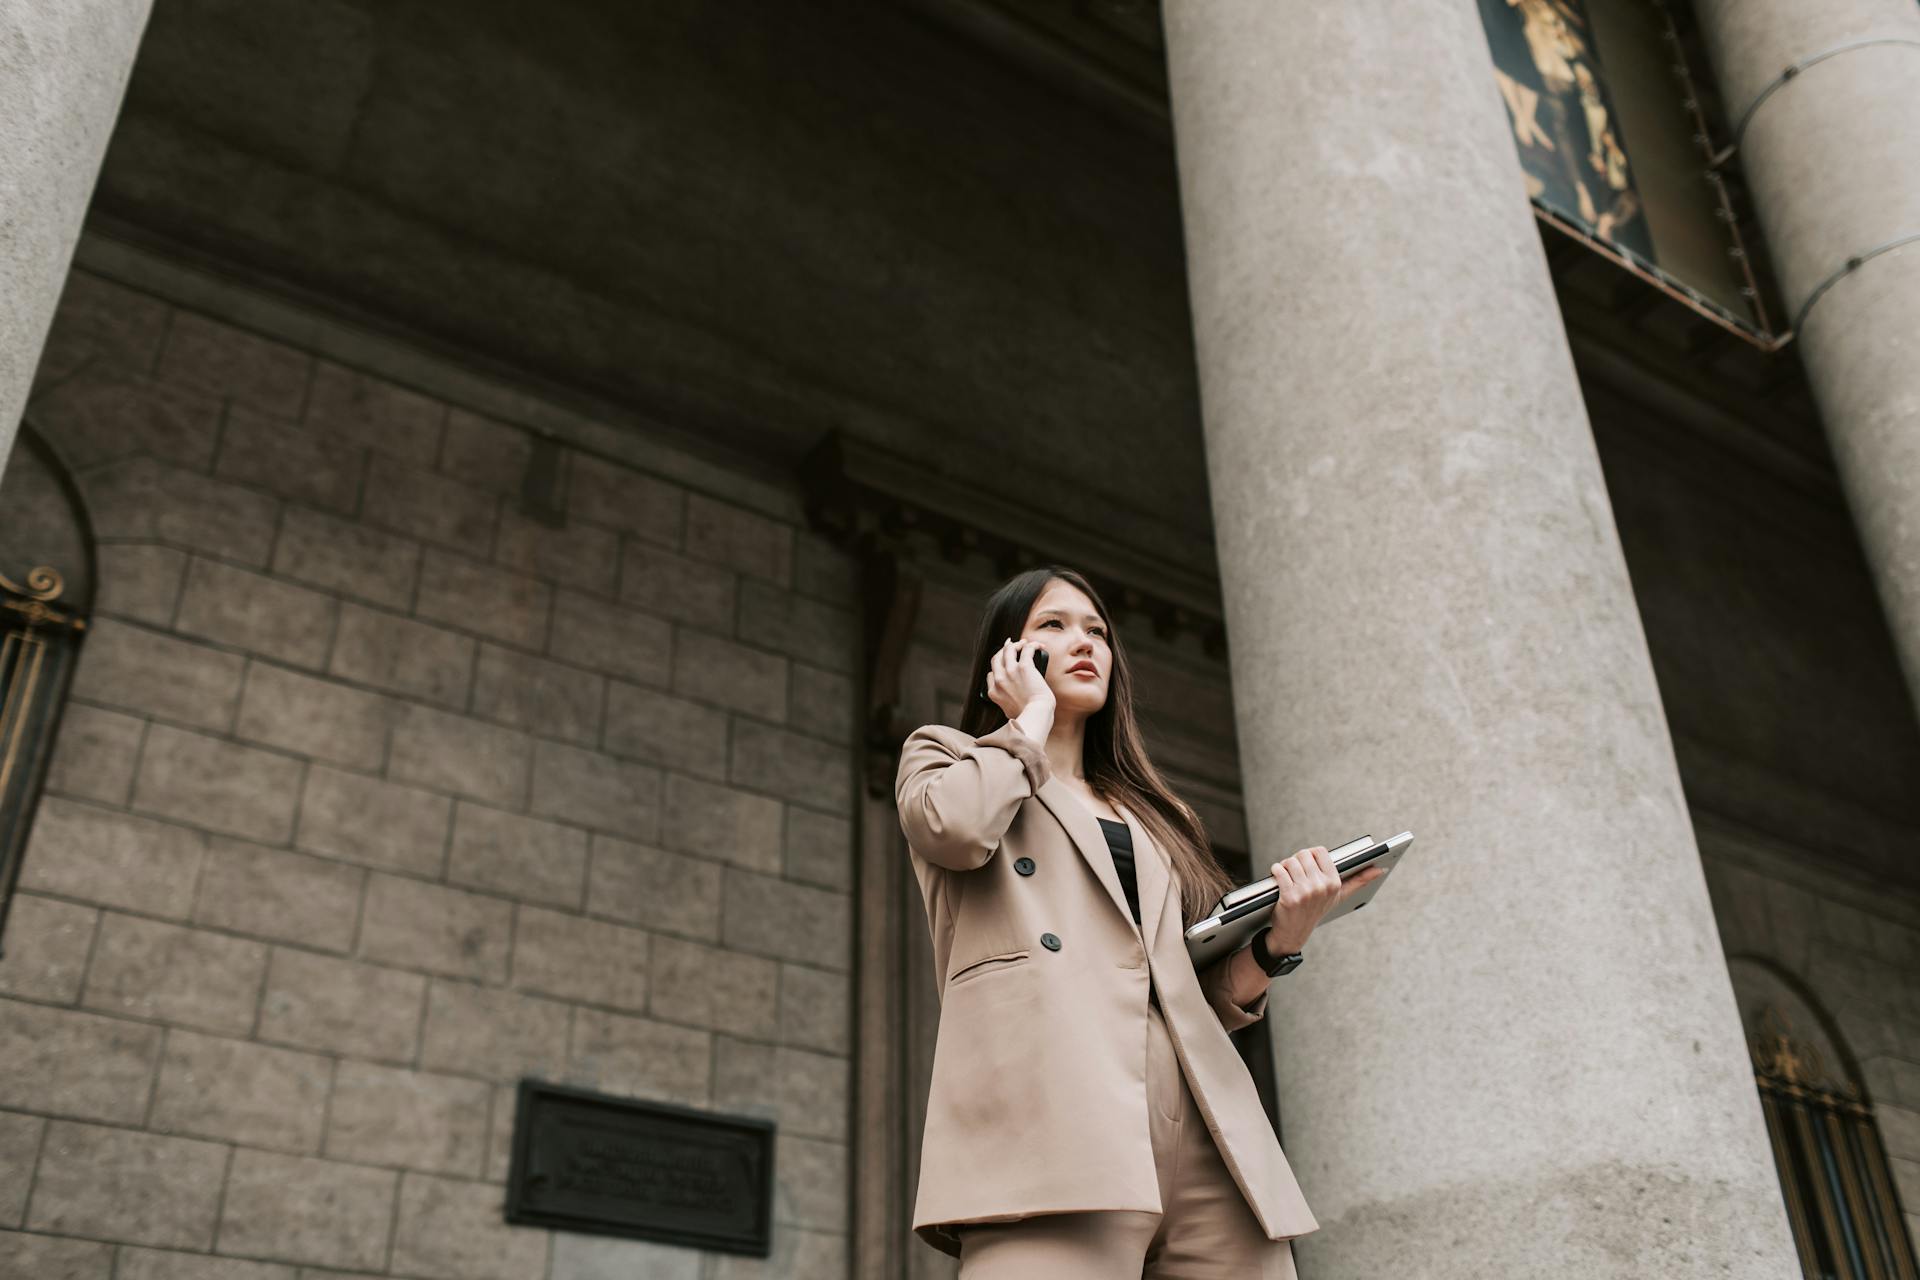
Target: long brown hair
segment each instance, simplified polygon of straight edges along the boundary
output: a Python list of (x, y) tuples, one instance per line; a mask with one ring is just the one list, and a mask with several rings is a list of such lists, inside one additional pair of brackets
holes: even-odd
[(1149, 758), (1140, 734), (1133, 701), (1133, 679), (1127, 653), (1101, 597), (1083, 575), (1065, 566), (1050, 563), (1027, 570), (1006, 581), (989, 597), (974, 648), (966, 709), (959, 729), (979, 737), (1006, 723), (1008, 718), (998, 704), (978, 695), (985, 685), (992, 657), (1006, 639), (1021, 636), (1037, 598), (1051, 581), (1062, 580), (1088, 595), (1107, 630), (1113, 665), (1105, 704), (1085, 722), (1082, 770), (1093, 791), (1110, 802), (1117, 801), (1137, 817), (1159, 847), (1167, 851), (1180, 891), (1184, 923), (1193, 925), (1234, 884), (1212, 852), (1210, 840), (1197, 813), (1174, 793)]

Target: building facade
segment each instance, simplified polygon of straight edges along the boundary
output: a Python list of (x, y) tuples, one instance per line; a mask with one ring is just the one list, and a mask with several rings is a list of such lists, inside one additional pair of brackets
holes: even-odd
[[(1134, 662), (1153, 752), (1236, 871), (1365, 829), (1419, 833), (1376, 911), (1327, 931), (1240, 1043), (1323, 1229), (1296, 1245), (1302, 1276), (1909, 1276), (1920, 1224), (1920, 300), (1920, 9), (1906, 0), (1704, 0), (1660, 9), (1775, 328), (1743, 335), (1656, 272), (1626, 269), (1535, 206), (1476, 6), (1038, 5), (928, 0), (894, 8), (328, 1), (88, 0), (58, 8), (0, 2), (0, 431), (0, 569), (9, 611), (0, 836), (12, 885), (0, 940), (0, 1277), (501, 1280), (952, 1275), (906, 1228), (939, 986), (892, 805), (893, 751), (914, 725), (955, 718), (983, 597), (1011, 569), (1061, 560), (1099, 583)], [(772, 1249), (765, 1257), (505, 1221), (517, 1086), (530, 1079), (773, 1123)]]

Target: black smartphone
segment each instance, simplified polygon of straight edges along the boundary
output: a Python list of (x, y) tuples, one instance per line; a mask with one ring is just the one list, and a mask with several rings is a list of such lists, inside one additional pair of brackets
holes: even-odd
[[(1044, 676), (1050, 655), (1045, 648), (1036, 645), (1033, 650), (1033, 663), (1036, 670)], [(977, 693), (979, 700), (991, 702), (985, 682)]]

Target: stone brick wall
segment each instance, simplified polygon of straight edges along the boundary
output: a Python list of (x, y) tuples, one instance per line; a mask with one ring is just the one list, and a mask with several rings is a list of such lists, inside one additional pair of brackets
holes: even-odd
[[(253, 1280), (382, 1275), (465, 1280), (837, 1276), (846, 1268), (854, 647), (851, 565), (799, 523), (567, 446), (560, 457), (563, 526), (525, 514), (518, 499), (534, 441), (530, 432), (80, 272), (64, 297), (29, 418), (73, 465), (100, 540), (101, 591), (0, 962), (0, 1277)], [(776, 1250), (769, 1262), (501, 1225), (514, 1082), (524, 1075), (778, 1120)]]
[(1837, 876), (1795, 850), (1752, 831), (1707, 817), (1696, 819), (1703, 863), (1726, 954), (1762, 960), (1791, 977), (1817, 1002), (1856, 1061), (1872, 1105), (1911, 1238), (1920, 1244), (1920, 901), (1865, 879)]

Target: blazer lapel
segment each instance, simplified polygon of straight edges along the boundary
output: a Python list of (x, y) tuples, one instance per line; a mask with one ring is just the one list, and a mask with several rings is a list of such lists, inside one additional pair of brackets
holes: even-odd
[[(1123, 918), (1131, 925), (1133, 917), (1103, 833), (1092, 813), (1055, 778), (1050, 776), (1036, 794), (1061, 824), (1082, 856), (1106, 889)], [(1135, 849), (1139, 849), (1137, 829), (1129, 822), (1130, 830), (1135, 831)], [(1143, 899), (1143, 924), (1146, 919)]]

